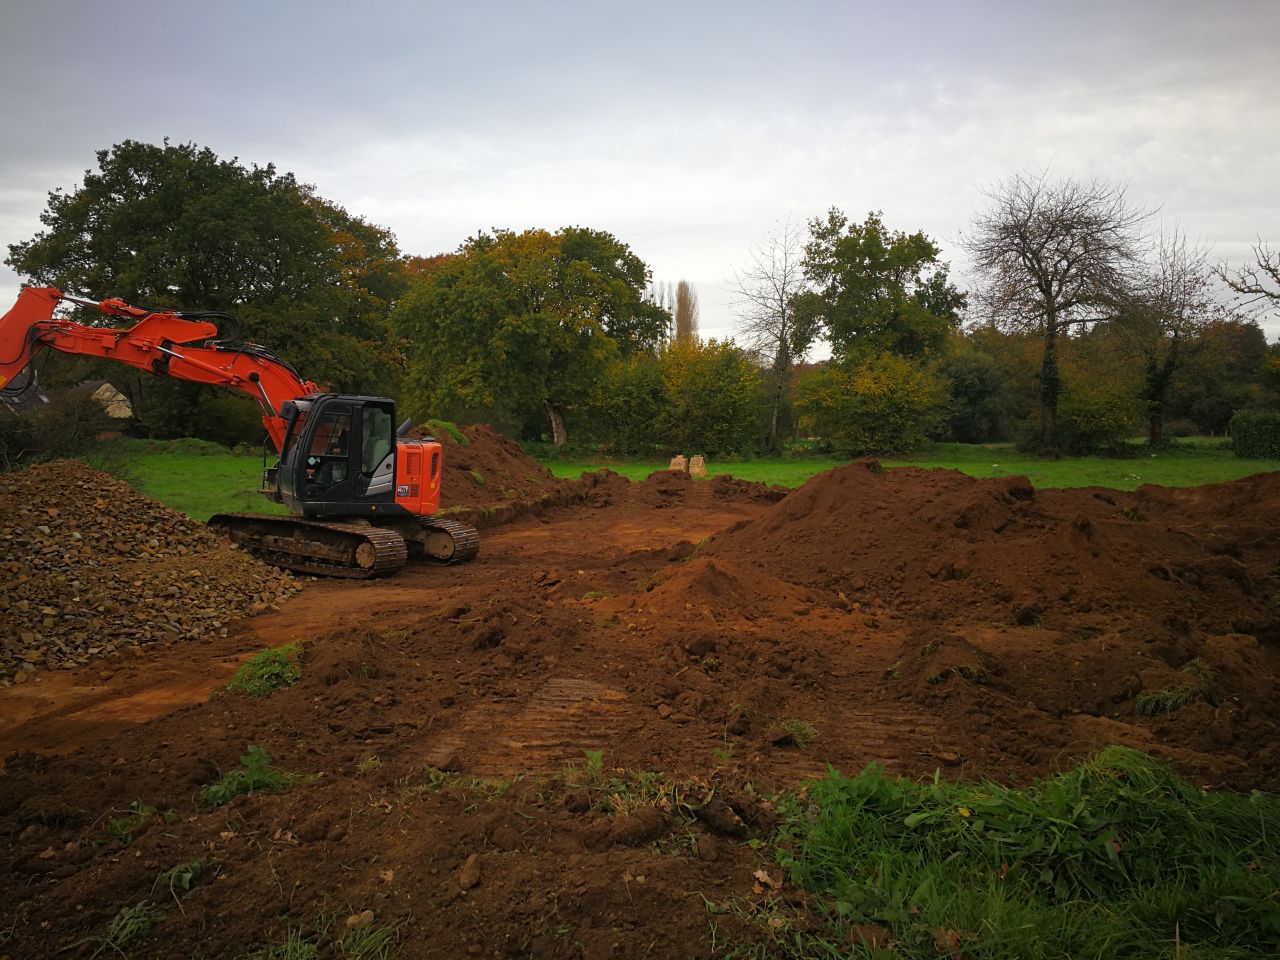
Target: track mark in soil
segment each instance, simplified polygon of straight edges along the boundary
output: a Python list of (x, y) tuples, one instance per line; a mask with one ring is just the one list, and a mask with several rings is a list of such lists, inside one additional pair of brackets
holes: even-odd
[(595, 682), (579, 678), (559, 677), (549, 680), (518, 713), (501, 716), (498, 705), (482, 704), (468, 715), (457, 730), (434, 743), (426, 761), (439, 767), (456, 755), (463, 759), (467, 772), (487, 776), (506, 776), (518, 773), (543, 774), (561, 770), (566, 763), (582, 759), (587, 751), (604, 749), (622, 733), (628, 695)]

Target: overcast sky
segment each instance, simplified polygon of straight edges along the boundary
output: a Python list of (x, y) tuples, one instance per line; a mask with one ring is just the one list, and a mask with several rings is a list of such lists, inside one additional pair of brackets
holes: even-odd
[[(733, 333), (731, 277), (776, 222), (806, 220), (835, 205), (858, 219), (878, 208), (892, 228), (929, 233), (966, 279), (957, 239), (983, 201), (981, 190), (1014, 171), (1047, 167), (1056, 175), (1125, 180), (1132, 198), (1211, 246), (1217, 259), (1241, 262), (1258, 236), (1280, 245), (1280, 0), (1054, 2), (774, 3), (572, 3), (244, 2), (0, 0), (0, 245), (26, 240), (36, 232), (49, 189), (76, 187), (98, 150), (124, 139), (194, 141), (226, 157), (289, 169), (330, 199), (394, 231), (406, 253), (449, 251), (480, 228), (583, 225), (612, 231), (652, 266), (656, 280), (690, 279), (701, 298), (704, 335)], [(0, 311), (13, 301), (20, 280), (0, 267)], [(1280, 316), (1265, 320), (1270, 338), (1280, 337)]]

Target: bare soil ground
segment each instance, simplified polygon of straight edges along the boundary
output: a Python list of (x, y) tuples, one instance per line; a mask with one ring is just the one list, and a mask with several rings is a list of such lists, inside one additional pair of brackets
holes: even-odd
[[(123, 648), (86, 666), (48, 672), (0, 693), (0, 857), (0, 956), (92, 956), (119, 909), (150, 899), (166, 916), (129, 956), (239, 957), (298, 933), (335, 957), (348, 920), (371, 910), (377, 928), (397, 925), (396, 956), (714, 957), (705, 899), (758, 901), (772, 890), (751, 840), (770, 829), (770, 794), (834, 765), (849, 772), (876, 761), (894, 772), (1026, 781), (1104, 743), (1128, 743), (1169, 759), (1201, 784), (1276, 789), (1280, 618), (1280, 475), (1185, 491), (1033, 491), (1025, 481), (981, 481), (944, 471), (884, 470), (862, 462), (823, 475), (789, 496), (755, 485), (661, 473), (638, 485), (607, 474), (524, 498), (540, 503), (487, 530), (478, 559), (465, 567), (412, 566), (385, 582), (312, 582), (282, 607), (192, 642)], [(212, 810), (198, 803), (200, 789), (234, 767), (249, 743), (266, 748), (278, 768), (309, 778), (282, 792), (247, 796)], [(233, 668), (254, 650), (305, 640), (302, 681), (259, 701), (220, 690)], [(196, 858), (207, 868), (181, 899), (158, 876)], [(135, 800), (157, 809), (123, 841), (106, 830)], [(605, 787), (618, 770), (661, 773), (642, 790)], [(750, 940), (753, 928), (720, 916), (718, 936)], [(1150, 715), (1151, 697), (1175, 690), (1182, 704)], [(601, 751), (602, 769), (587, 769), (589, 751)]]

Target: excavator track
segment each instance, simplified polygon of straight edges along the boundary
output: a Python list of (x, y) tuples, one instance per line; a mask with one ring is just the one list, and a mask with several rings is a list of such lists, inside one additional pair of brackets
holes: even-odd
[(406, 564), (408, 557), (406, 540), (397, 530), (362, 524), (341, 523), (265, 514), (218, 514), (209, 519), (209, 525), (265, 562), (294, 571), (322, 576), (367, 579), (393, 574)]
[(471, 561), (477, 554), (479, 547), (479, 536), (476, 528), (457, 521), (434, 517), (422, 518), (419, 522), (424, 531), (423, 550), (426, 557), (441, 563), (453, 564)]

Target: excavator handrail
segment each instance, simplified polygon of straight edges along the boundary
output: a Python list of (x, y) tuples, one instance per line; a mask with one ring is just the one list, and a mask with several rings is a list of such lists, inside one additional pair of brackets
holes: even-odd
[[(132, 306), (119, 299), (93, 301), (71, 297), (52, 287), (25, 287), (14, 306), (0, 318), (0, 397), (30, 363), (37, 349), (48, 348), (70, 354), (111, 359), (160, 376), (213, 385), (246, 393), (258, 401), (263, 410), (263, 423), (278, 451), (282, 446), (288, 424), (282, 415), (283, 403), (321, 392), (315, 383), (303, 380), (294, 368), (267, 349), (253, 344), (231, 347), (217, 344), (218, 328), (200, 317), (210, 316), (211, 311), (191, 314)], [(65, 301), (95, 308), (108, 316), (135, 320), (130, 328), (88, 326), (53, 316), (58, 305)]]

